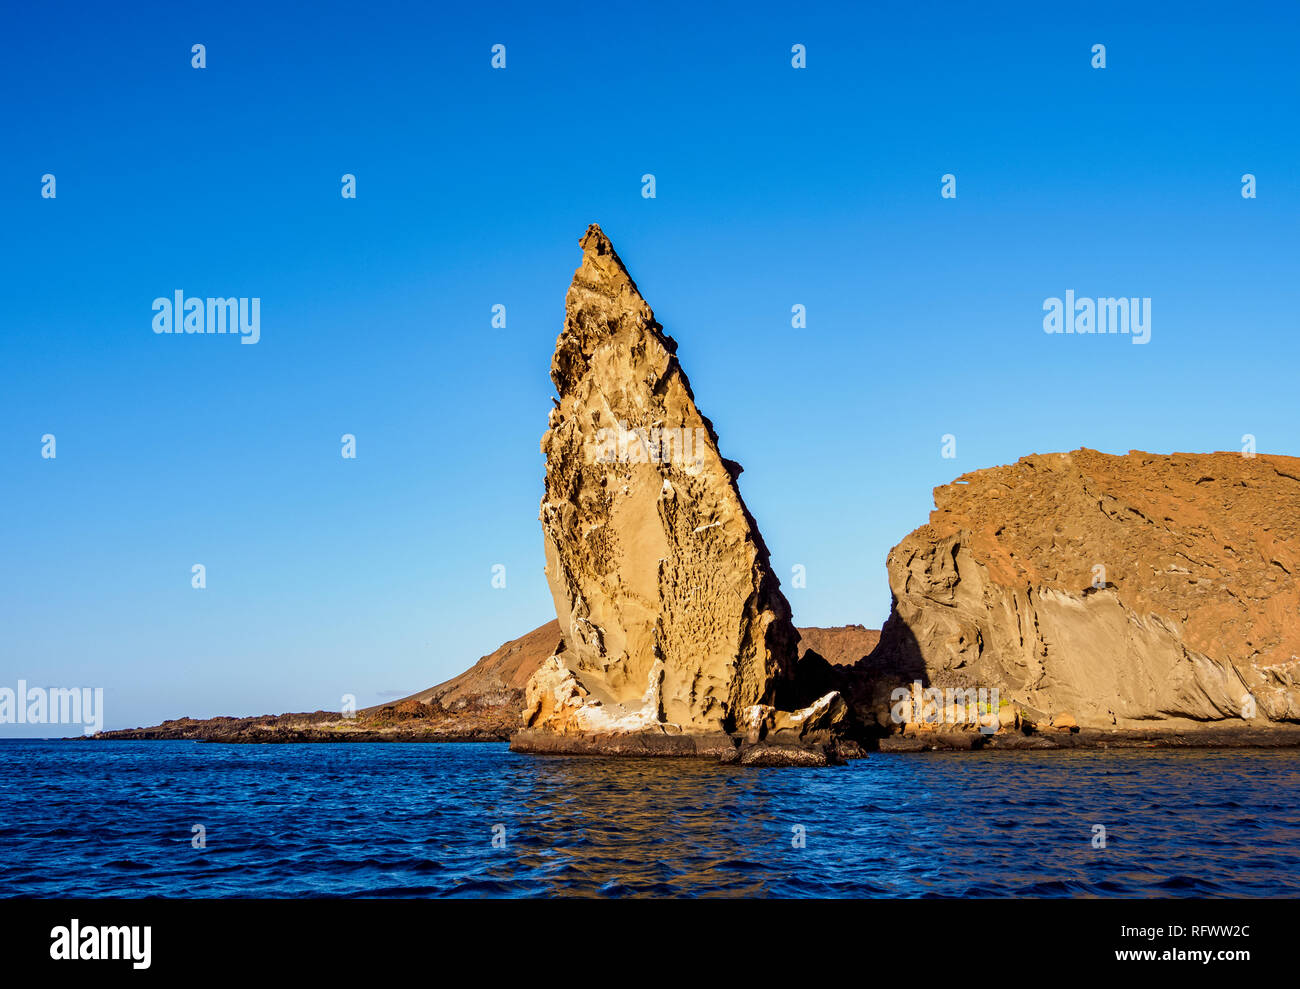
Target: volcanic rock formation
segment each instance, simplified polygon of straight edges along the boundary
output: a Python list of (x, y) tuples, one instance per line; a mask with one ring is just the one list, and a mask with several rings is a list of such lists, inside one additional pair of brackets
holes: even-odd
[(798, 735), (809, 716), (824, 728), (844, 718), (844, 703), (836, 698), (788, 723), (775, 711), (792, 687), (799, 638), (764, 544), (736, 486), (741, 466), (720, 456), (714, 427), (698, 410), (673, 339), (665, 334), (600, 227), (592, 225), (581, 240), (583, 259), (566, 297), (566, 317), (550, 370), (559, 397), (540, 446), (546, 457), (545, 492), (540, 509), (548, 577), (563, 639), (561, 647), (528, 682), (524, 726), (555, 735), (644, 732), (667, 734), (726, 733), (752, 727)]
[(877, 650), (854, 671), (869, 690), (855, 699), (863, 714), (887, 723), (890, 691), (918, 679), (928, 687), (996, 687), (1020, 719), (1043, 725), (1127, 729), (1238, 725), (1245, 728), (1300, 720), (1300, 459), (1233, 453), (1111, 456), (1083, 448), (1072, 453), (1028, 456), (1014, 464), (969, 473), (934, 491), (936, 511), (889, 553), (887, 566), (894, 603)]

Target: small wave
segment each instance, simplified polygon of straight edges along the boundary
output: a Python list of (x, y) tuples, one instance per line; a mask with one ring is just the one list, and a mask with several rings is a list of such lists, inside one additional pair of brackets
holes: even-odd
[[(1278, 782), (1300, 778), (1300, 753), (1179, 755), (1134, 751), (1083, 760), (1060, 753), (1018, 753), (986, 758), (874, 756), (841, 770), (736, 773), (701, 763), (530, 758), (509, 754), (505, 745), (320, 747), (276, 746), (254, 751), (147, 743), (88, 748), (59, 743), (0, 745), (1, 888), (31, 896), (504, 897), (555, 895), (613, 897), (672, 896), (895, 897), (1300, 896), (1300, 796)], [(190, 848), (191, 826), (206, 825), (207, 848)], [(1107, 847), (1092, 847), (1096, 823), (1108, 827)], [(99, 799), (89, 804), (81, 797), (92, 779)], [(503, 824), (505, 847), (492, 844), (496, 824)]]

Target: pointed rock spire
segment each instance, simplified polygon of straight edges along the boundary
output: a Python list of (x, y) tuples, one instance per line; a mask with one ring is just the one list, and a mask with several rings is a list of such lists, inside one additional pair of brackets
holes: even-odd
[(565, 323), (556, 345), (550, 373), (559, 398), (540, 446), (546, 457), (545, 493), (540, 510), (546, 553), (546, 571), (564, 640), (558, 652), (530, 681), (525, 722), (531, 728), (561, 733), (638, 731), (699, 732), (737, 729), (752, 706), (772, 703), (793, 674), (798, 638), (789, 607), (770, 568), (768, 551), (736, 487), (740, 466), (722, 458), (712, 423), (701, 414), (676, 356), (677, 344), (663, 331), (605, 234), (593, 224), (580, 241), (584, 255), (567, 294)]

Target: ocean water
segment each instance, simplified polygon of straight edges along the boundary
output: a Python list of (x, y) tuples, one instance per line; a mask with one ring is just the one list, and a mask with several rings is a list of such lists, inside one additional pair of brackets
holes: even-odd
[[(663, 896), (892, 897), (943, 896), (1300, 896), (1300, 751), (1160, 751), (884, 754), (832, 769), (745, 769), (681, 760), (609, 760), (516, 755), (503, 744), (369, 744), (237, 746), (183, 742), (0, 742), (0, 896), (382, 897)], [(1105, 828), (1105, 847), (1095, 847), (1097, 824)], [(206, 847), (195, 848), (198, 825)]]

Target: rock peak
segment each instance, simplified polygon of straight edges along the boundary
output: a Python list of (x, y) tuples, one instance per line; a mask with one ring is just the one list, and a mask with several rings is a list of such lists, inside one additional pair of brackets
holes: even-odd
[(579, 242), (583, 250), (582, 263), (576, 272), (566, 299), (566, 309), (571, 321), (574, 315), (589, 311), (599, 318), (611, 305), (622, 314), (637, 316), (656, 331), (661, 329), (608, 237), (597, 224), (591, 224)]
[(579, 242), (585, 253), (590, 252), (599, 255), (611, 254), (617, 257), (611, 241), (598, 224), (591, 223)]
[(579, 242), (583, 250), (583, 261), (575, 277), (575, 284), (582, 282), (593, 288), (603, 282), (612, 283), (619, 287), (629, 286), (640, 300), (640, 295), (627, 270), (609, 238), (597, 224), (591, 224)]

